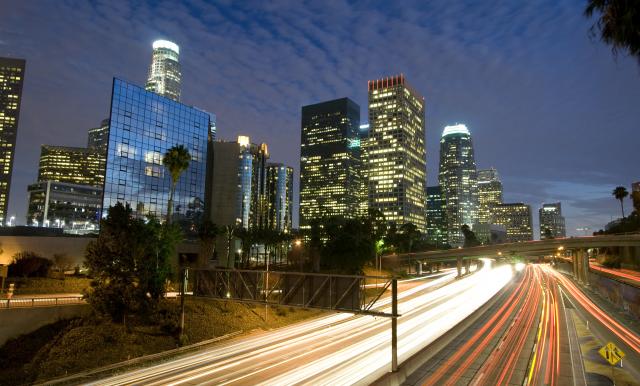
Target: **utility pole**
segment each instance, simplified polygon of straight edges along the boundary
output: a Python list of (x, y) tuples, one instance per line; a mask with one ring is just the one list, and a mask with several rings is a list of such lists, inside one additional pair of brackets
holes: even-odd
[(398, 302), (397, 297), (398, 293), (397, 286), (397, 280), (395, 277), (391, 279), (392, 281), (392, 340), (391, 344), (392, 354), (391, 368), (392, 372), (396, 372), (398, 367), (397, 352), (397, 328), (398, 306)]
[(188, 277), (188, 268), (184, 267), (182, 273), (182, 277), (180, 289), (180, 302), (181, 302), (180, 306), (181, 310), (180, 329), (180, 336), (182, 336), (184, 332), (185, 307), (185, 296), (186, 288)]

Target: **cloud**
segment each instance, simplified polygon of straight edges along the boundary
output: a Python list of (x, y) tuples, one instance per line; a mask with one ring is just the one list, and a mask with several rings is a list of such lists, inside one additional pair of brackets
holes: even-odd
[[(640, 115), (635, 101), (640, 100), (640, 79), (635, 61), (623, 59), (614, 62), (607, 48), (586, 38), (589, 22), (582, 17), (582, 4), (546, 1), (533, 3), (502, 2), (490, 7), (449, 1), (385, 3), (378, 4), (338, 1), (304, 4), (296, 1), (254, 2), (161, 1), (157, 2), (53, 1), (19, 2), (0, 10), (0, 34), (6, 43), (0, 47), (0, 54), (27, 58), (27, 74), (10, 206), (19, 219), (25, 217), (25, 186), (36, 179), (39, 143), (84, 145), (87, 130), (107, 115), (113, 75), (143, 84), (151, 56), (150, 43), (158, 37), (172, 39), (181, 46), (184, 102), (217, 113), (220, 138), (231, 139), (242, 132), (257, 142), (268, 142), (273, 160), (299, 168), (300, 106), (347, 95), (361, 105), (362, 119), (366, 120), (366, 80), (402, 72), (427, 100), (428, 179), (433, 184), (437, 173), (439, 137), (443, 125), (463, 121), (472, 129), (478, 167), (494, 166), (501, 172), (508, 194), (531, 203), (541, 202), (557, 192), (557, 186), (539, 181), (625, 185), (637, 178), (635, 157)], [(599, 218), (605, 215), (604, 208), (599, 208)], [(587, 199), (580, 190), (575, 197)]]

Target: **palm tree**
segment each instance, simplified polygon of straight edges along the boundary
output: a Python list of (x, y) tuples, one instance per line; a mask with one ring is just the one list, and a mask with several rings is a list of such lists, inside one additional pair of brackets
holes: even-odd
[(591, 18), (595, 13), (597, 20), (590, 30), (593, 37), (599, 33), (601, 40), (607, 44), (611, 45), (615, 56), (619, 50), (625, 51), (636, 58), (640, 60), (640, 8), (637, 1), (619, 0), (588, 0), (585, 15)]
[(623, 199), (628, 196), (629, 193), (628, 193), (627, 189), (623, 186), (618, 186), (613, 190), (612, 194), (616, 199), (620, 201), (621, 206), (622, 216), (623, 220), (625, 218), (624, 211)]
[(165, 154), (163, 160), (163, 164), (170, 174), (172, 183), (168, 202), (167, 215), (167, 223), (170, 224), (172, 215), (173, 205), (173, 199), (176, 186), (181, 174), (188, 168), (191, 157), (187, 148), (182, 145), (176, 145), (169, 149)]

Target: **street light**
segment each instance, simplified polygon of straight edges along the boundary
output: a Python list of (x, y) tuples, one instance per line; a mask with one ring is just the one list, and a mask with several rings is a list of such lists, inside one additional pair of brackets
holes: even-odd
[(11, 226), (13, 226), (13, 221), (15, 220), (15, 216), (11, 216), (9, 220), (9, 221), (8, 225)]
[(300, 246), (302, 244), (301, 240), (298, 239), (294, 241), (295, 246)]

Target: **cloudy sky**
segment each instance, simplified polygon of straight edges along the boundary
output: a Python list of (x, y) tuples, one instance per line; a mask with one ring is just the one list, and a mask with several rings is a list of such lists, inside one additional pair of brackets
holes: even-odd
[(217, 114), (219, 139), (233, 139), (239, 134), (248, 134), (254, 142), (268, 142), (273, 160), (299, 168), (300, 106), (345, 96), (357, 101), (366, 120), (367, 80), (402, 73), (426, 98), (428, 184), (437, 182), (439, 137), (445, 124), (466, 123), (472, 132), (478, 168), (497, 167), (504, 185), (506, 201), (531, 203), (537, 225), (537, 209), (542, 202), (562, 201), (570, 235), (579, 227), (600, 228), (620, 211), (610, 193), (613, 187), (640, 180), (637, 157), (640, 140), (640, 64), (624, 55), (614, 58), (609, 48), (588, 35), (591, 22), (583, 16), (584, 1), (415, 1), (387, 2), (317, 1), (304, 4), (300, 1), (138, 1), (5, 0), (0, 2), (0, 55), (27, 59), (27, 67), (9, 211), (24, 223), (26, 212), (26, 185), (36, 180), (40, 144), (86, 145), (86, 131), (108, 116), (112, 77), (117, 76), (143, 85), (151, 57), (151, 42), (162, 37), (180, 44), (183, 79), (182, 101)]

